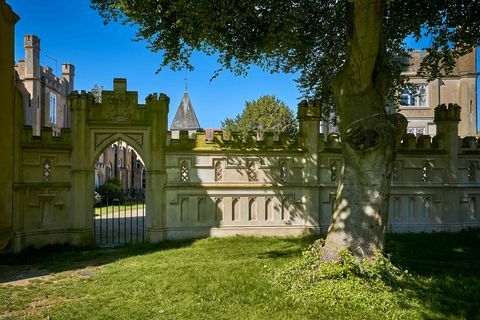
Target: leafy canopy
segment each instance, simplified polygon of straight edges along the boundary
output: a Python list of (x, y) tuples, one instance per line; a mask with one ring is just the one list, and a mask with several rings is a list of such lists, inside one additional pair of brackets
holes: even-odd
[(235, 119), (227, 118), (222, 122), (222, 128), (236, 132), (241, 132), (245, 134), (249, 132), (255, 132), (259, 131), (264, 132), (273, 132), (278, 137), (281, 133), (294, 134), (297, 130), (296, 120), (292, 112), (287, 106), (286, 104), (274, 96), (265, 95), (255, 100), (245, 102), (245, 108), (241, 115), (236, 116)]
[[(153, 52), (163, 51), (163, 61), (161, 66), (168, 66), (173, 69), (194, 68), (188, 61), (194, 51), (202, 51), (210, 55), (218, 53), (219, 70), (228, 69), (237, 74), (245, 74), (252, 63), (272, 72), (300, 72), (299, 83), (305, 97), (320, 97), (327, 102), (331, 102), (331, 81), (342, 67), (347, 55), (346, 34), (350, 27), (347, 15), (347, 0), (240, 0), (234, 1), (212, 0), (92, 0), (92, 7), (100, 12), (106, 23), (113, 20), (136, 26), (138, 39), (146, 40)], [(420, 71), (433, 77), (452, 70), (455, 58), (468, 52), (480, 43), (480, 5), (478, 0), (385, 0), (387, 5), (383, 20), (383, 26), (390, 71), (394, 86), (401, 84), (401, 56), (407, 54), (409, 49), (404, 40), (408, 35), (420, 40), (421, 36), (431, 37), (427, 58), (423, 60)]]

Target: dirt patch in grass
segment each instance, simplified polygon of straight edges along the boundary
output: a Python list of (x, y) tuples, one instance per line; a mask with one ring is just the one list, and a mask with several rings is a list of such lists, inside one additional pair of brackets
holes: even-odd
[(23, 319), (41, 315), (47, 310), (51, 308), (60, 304), (62, 302), (59, 300), (40, 299), (42, 300), (36, 300), (31, 302), (25, 309), (19, 310), (15, 310), (1, 314), (0, 315), (0, 319)]
[(33, 280), (51, 280), (55, 277), (51, 272), (45, 269), (41, 268), (31, 265), (0, 265), (0, 286), (10, 285), (17, 286), (24, 286)]

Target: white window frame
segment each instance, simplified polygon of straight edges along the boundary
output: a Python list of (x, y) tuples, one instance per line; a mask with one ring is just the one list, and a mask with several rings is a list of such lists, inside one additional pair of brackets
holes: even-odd
[(50, 92), (50, 115), (49, 119), (51, 123), (56, 124), (57, 116), (57, 97), (55, 93)]
[(425, 127), (407, 127), (407, 133), (412, 133), (416, 136), (420, 135), (424, 135), (428, 134), (425, 132), (427, 132)]
[[(416, 84), (412, 84), (408, 89), (406, 88), (402, 89), (401, 98), (401, 107), (408, 108), (428, 108), (428, 83), (418, 83)], [(419, 92), (422, 87), (423, 87), (425, 91), (424, 96), (424, 100), (423, 105), (421, 101), (421, 96)], [(406, 101), (406, 103), (403, 102)]]

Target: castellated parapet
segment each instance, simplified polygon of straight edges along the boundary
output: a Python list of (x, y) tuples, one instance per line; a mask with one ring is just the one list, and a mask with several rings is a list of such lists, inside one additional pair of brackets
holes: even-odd
[(23, 130), (22, 143), (22, 147), (31, 147), (54, 148), (62, 148), (71, 149), (71, 128), (62, 128), (59, 135), (52, 135), (52, 127), (41, 127), (41, 133), (38, 137), (33, 135), (33, 128), (30, 126), (24, 126)]
[(41, 66), (40, 55), (40, 39), (35, 35), (24, 35), (24, 44), (25, 60), (19, 60), (15, 66), (16, 80), (16, 86), (22, 94), (23, 102), (24, 125), (32, 126), (33, 130), (32, 133), (36, 136), (40, 136), (42, 127), (51, 127), (53, 135), (58, 135), (61, 129), (70, 127), (70, 119), (69, 108), (66, 97), (74, 88), (75, 67), (71, 64), (62, 64), (62, 75), (56, 75), (57, 70), (54, 71), (50, 66)]
[(437, 122), (449, 121), (458, 122), (460, 121), (461, 107), (457, 104), (453, 104), (451, 103), (447, 105), (446, 104), (442, 104), (436, 107), (435, 110), (434, 122), (439, 123)]

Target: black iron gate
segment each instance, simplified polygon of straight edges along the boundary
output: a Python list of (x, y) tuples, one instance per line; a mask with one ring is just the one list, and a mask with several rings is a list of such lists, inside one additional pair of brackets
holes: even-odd
[(94, 243), (98, 246), (113, 246), (131, 243), (143, 243), (145, 239), (145, 233), (144, 235), (146, 214), (145, 199), (143, 192), (129, 192), (125, 194), (107, 194), (102, 196), (95, 192), (94, 225)]

